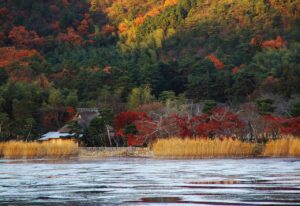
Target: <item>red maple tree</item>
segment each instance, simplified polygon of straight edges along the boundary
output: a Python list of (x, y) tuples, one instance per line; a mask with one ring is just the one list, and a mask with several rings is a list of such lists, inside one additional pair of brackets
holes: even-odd
[(15, 26), (17, 27), (13, 27), (13, 29), (9, 32), (9, 36), (8, 36), (16, 46), (26, 48), (32, 48), (36, 46), (40, 46), (44, 44), (44, 39), (38, 36), (38, 34), (34, 31), (29, 31), (23, 26)]
[(214, 65), (217, 70), (221, 70), (225, 67), (224, 66), (223, 62), (218, 59), (214, 54), (211, 54), (206, 57), (214, 64)]
[(281, 36), (277, 36), (275, 40), (271, 40), (265, 41), (262, 43), (262, 47), (265, 48), (270, 48), (279, 49), (283, 47), (287, 46), (287, 41), (282, 38)]

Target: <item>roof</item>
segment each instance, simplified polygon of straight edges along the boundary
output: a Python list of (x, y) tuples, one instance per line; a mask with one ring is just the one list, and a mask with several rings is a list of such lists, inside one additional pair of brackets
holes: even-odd
[(65, 125), (57, 131), (60, 133), (70, 133), (71, 130), (70, 125), (67, 124)]
[(99, 113), (99, 109), (97, 108), (77, 108), (77, 112), (80, 113)]
[[(38, 140), (43, 141), (51, 139), (58, 139), (63, 138), (74, 137), (77, 135), (75, 134), (69, 133), (53, 132), (49, 132), (43, 135), (42, 136), (42, 137)], [(83, 135), (79, 135), (80, 138)]]

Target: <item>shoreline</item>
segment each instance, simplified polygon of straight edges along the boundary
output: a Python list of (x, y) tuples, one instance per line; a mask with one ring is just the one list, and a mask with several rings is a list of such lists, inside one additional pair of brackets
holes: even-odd
[(286, 155), (278, 156), (257, 155), (243, 156), (209, 156), (205, 157), (197, 156), (155, 156), (153, 152), (148, 147), (143, 148), (137, 147), (123, 147), (119, 148), (115, 147), (111, 148), (107, 147), (100, 147), (96, 148), (90, 147), (91, 148), (85, 147), (79, 147), (78, 154), (76, 155), (67, 156), (47, 157), (28, 157), (30, 158), (22, 157), (16, 157), (6, 158), (1, 155), (0, 160), (13, 160), (18, 161), (22, 160), (33, 161), (63, 161), (67, 160), (74, 161), (92, 161), (108, 159), (126, 158), (131, 159), (129, 158), (136, 159), (134, 158), (141, 159), (147, 159), (168, 160), (211, 160), (230, 159), (234, 160), (243, 159), (300, 159), (300, 156), (284, 156)]

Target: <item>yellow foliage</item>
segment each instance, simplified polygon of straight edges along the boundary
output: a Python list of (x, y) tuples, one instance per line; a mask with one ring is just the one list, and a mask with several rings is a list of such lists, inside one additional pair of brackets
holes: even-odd
[(78, 152), (78, 144), (75, 142), (71, 140), (59, 140), (61, 141), (42, 142), (44, 143), (34, 142), (29, 142), (13, 141), (2, 143), (0, 143), (0, 156), (4, 156), (6, 158), (24, 158), (47, 157), (60, 157), (65, 156), (76, 155)]
[(167, 139), (161, 139), (154, 143), (152, 148), (155, 156), (160, 157), (171, 157), (178, 158), (176, 157), (187, 158), (194, 158), (217, 157), (246, 157), (255, 155), (255, 150), (256, 144), (243, 142), (229, 138), (224, 140), (216, 139), (212, 140), (200, 138), (190, 139), (182, 139), (174, 137)]

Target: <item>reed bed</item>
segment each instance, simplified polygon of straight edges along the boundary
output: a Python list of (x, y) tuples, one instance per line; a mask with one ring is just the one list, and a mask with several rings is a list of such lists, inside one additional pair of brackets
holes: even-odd
[(214, 140), (199, 138), (191, 139), (185, 138), (187, 139), (182, 139), (174, 137), (175, 138), (164, 139), (160, 139), (155, 142), (152, 147), (153, 152), (155, 157), (182, 158), (197, 158), (230, 157), (245, 157), (254, 156), (256, 151), (256, 143), (249, 143), (236, 140), (229, 138), (223, 140), (217, 139), (212, 139)]
[(78, 144), (75, 142), (71, 140), (63, 140), (61, 141), (41, 142), (29, 142), (13, 141), (2, 143), (0, 143), (0, 156), (2, 156), (5, 158), (28, 158), (51, 157), (63, 157), (70, 156), (78, 154)]
[(269, 141), (266, 145), (264, 149), (262, 154), (263, 156), (276, 157), (300, 157), (300, 139), (298, 138), (288, 137), (284, 137), (284, 138), (276, 140)]

